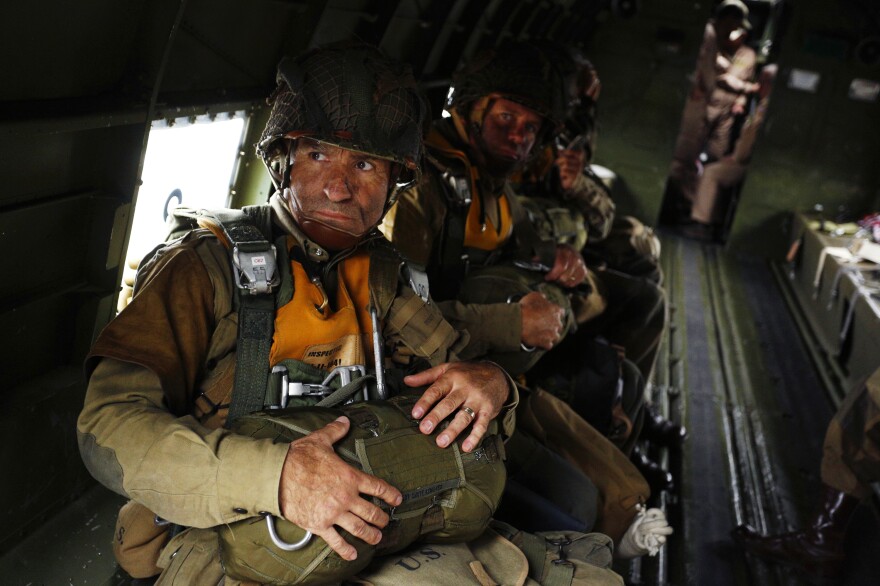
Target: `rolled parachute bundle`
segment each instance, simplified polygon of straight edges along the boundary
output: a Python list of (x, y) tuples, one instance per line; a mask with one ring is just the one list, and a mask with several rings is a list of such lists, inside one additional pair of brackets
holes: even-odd
[[(464, 434), (444, 450), (436, 445), (436, 434), (425, 435), (418, 430), (418, 421), (409, 417), (416, 397), (401, 395), (388, 400), (359, 402), (338, 408), (302, 407), (266, 411), (240, 417), (233, 425), (235, 433), (287, 443), (305, 436), (344, 415), (351, 420), (350, 432), (335, 447), (337, 454), (352, 466), (385, 480), (401, 491), (404, 502), (390, 510), (384, 503), (373, 501), (388, 510), (391, 519), (378, 546), (370, 545), (341, 530), (343, 537), (357, 549), (357, 559), (350, 562), (340, 557), (317, 535), (305, 540), (306, 531), (285, 520), (257, 516), (218, 528), (222, 562), (227, 575), (242, 580), (253, 580), (261, 583), (302, 585), (335, 583), (352, 576), (366, 567), (375, 556), (397, 552), (416, 541), (435, 543), (465, 542), (484, 532), (500, 500), (506, 476), (503, 460), (503, 446), (494, 421), (478, 447), (468, 454), (461, 450), (460, 443), (468, 435)], [(304, 542), (300, 548), (288, 552), (284, 545)]]

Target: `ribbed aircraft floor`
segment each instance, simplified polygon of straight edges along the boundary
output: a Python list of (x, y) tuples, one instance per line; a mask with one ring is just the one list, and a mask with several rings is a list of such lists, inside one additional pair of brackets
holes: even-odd
[[(796, 318), (797, 309), (786, 304), (784, 271), (758, 259), (741, 257), (713, 246), (664, 234), (662, 253), (670, 311), (668, 338), (659, 356), (653, 389), (659, 403), (687, 426), (690, 435), (681, 453), (661, 453), (676, 477), (678, 492), (663, 497), (676, 532), (664, 557), (644, 562), (627, 576), (630, 583), (693, 585), (767, 585), (808, 583), (791, 571), (744, 555), (730, 540), (730, 530), (743, 521), (772, 533), (803, 526), (813, 509), (820, 483), (819, 470), (825, 428), (834, 412), (833, 396), (814, 366)], [(849, 562), (843, 585), (880, 584), (880, 526), (875, 505), (862, 506), (848, 533)]]

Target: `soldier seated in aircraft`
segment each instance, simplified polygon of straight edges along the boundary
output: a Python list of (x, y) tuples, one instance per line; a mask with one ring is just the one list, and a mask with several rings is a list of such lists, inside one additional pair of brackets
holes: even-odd
[(554, 139), (532, 158), (522, 173), (521, 188), (524, 195), (544, 196), (561, 192), (561, 199), (582, 213), (587, 228), (584, 252), (588, 259), (631, 276), (647, 278), (658, 285), (662, 284), (662, 272), (659, 266), (659, 242), (652, 229), (633, 217), (618, 215), (605, 178), (598, 176), (591, 166), (596, 151), (597, 133), (597, 107), (602, 85), (596, 68), (578, 49), (560, 46), (550, 41), (539, 45), (553, 56), (568, 81), (569, 100), (564, 124)]
[[(104, 485), (133, 500), (122, 513), (115, 551), (132, 554), (122, 565), (137, 577), (159, 574), (158, 558), (170, 535), (153, 522), (154, 515), (188, 529), (173, 542), (208, 550), (209, 563), (182, 571), (178, 576), (223, 576), (212, 528), (271, 513), (323, 538), (339, 558), (350, 562), (358, 556), (353, 542), (378, 545), (389, 522), (388, 509), (401, 505), (401, 492), (389, 482), (350, 466), (332, 448), (355, 426), (344, 416), (290, 444), (232, 434), (223, 424), (268, 406), (264, 384), (273, 366), (282, 365), (322, 377), (335, 365), (376, 364), (376, 377), (384, 373), (383, 352), (409, 376), (400, 388), (428, 386), (409, 413), (424, 434), (436, 434), (436, 445), (444, 449), (457, 441), (465, 454), (479, 448), (493, 419), (503, 416), (509, 433), (516, 389), (501, 368), (489, 362), (457, 363), (457, 353), (468, 344), (468, 333), (454, 330), (410, 285), (402, 261), (375, 228), (403, 185), (418, 178), (426, 106), (409, 69), (366, 47), (318, 50), (280, 64), (271, 116), (258, 147), (277, 189), (268, 205), (258, 208), (267, 225), (252, 233), (253, 225), (199, 220), (209, 230), (194, 230), (159, 251), (140, 274), (133, 300), (99, 336), (88, 358), (89, 387), (77, 428), (81, 453), (90, 472)], [(150, 552), (130, 551), (138, 534)], [(276, 255), (280, 284), (270, 270)], [(259, 256), (250, 253), (266, 237)], [(381, 333), (385, 343), (367, 343)], [(264, 300), (269, 306), (254, 306), (250, 300)], [(235, 247), (234, 268), (227, 247)], [(240, 243), (237, 234), (255, 235)], [(236, 288), (247, 289), (237, 300)]]

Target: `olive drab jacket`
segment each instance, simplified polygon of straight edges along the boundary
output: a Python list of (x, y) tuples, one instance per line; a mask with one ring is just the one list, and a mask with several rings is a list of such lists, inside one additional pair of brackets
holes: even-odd
[[(263, 510), (279, 517), (278, 486), (288, 445), (236, 436), (222, 427), (224, 409), (217, 409), (218, 403), (227, 408), (234, 378), (238, 319), (229, 253), (209, 230), (195, 230), (162, 250), (143, 283), (139, 280), (133, 300), (99, 336), (87, 360), (86, 371), (90, 378), (84, 407), (77, 424), (81, 454), (90, 472), (107, 487), (136, 501), (177, 524), (205, 528), (241, 520)], [(467, 333), (451, 329), (433, 304), (424, 302), (399, 275), (393, 275), (391, 303), (379, 309), (389, 358), (397, 363), (432, 365), (455, 360), (468, 341)], [(295, 227), (284, 202), (275, 195), (270, 202), (277, 229), (313, 256), (316, 249)], [(292, 316), (284, 329), (297, 328), (296, 316)], [(505, 429), (510, 432), (512, 412), (506, 412)]]

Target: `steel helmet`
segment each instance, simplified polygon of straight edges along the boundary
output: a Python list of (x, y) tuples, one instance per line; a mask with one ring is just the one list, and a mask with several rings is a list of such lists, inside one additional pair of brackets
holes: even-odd
[(268, 100), (272, 107), (269, 119), (256, 149), (268, 169), (276, 188), (286, 187), (288, 183), (293, 149), (291, 145), (298, 138), (305, 137), (392, 161), (392, 177), (386, 209), (390, 206), (399, 191), (419, 178), (423, 146), (422, 141), (428, 120), (427, 103), (417, 85), (409, 65), (391, 60), (375, 48), (367, 45), (349, 45), (316, 49), (293, 59), (285, 58), (279, 64), (276, 79), (278, 86)]
[(483, 52), (453, 76), (453, 85), (447, 103), (448, 109), (472, 126), (480, 127), (482, 123), (482, 112), (474, 112), (474, 104), (487, 97), (504, 98), (521, 104), (540, 114), (550, 124), (545, 124), (538, 142), (544, 142), (555, 130), (564, 118), (567, 100), (563, 78), (559, 69), (548, 57), (546, 53), (533, 44), (522, 42), (511, 42)]

